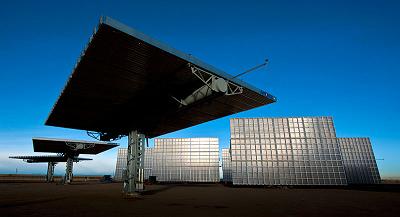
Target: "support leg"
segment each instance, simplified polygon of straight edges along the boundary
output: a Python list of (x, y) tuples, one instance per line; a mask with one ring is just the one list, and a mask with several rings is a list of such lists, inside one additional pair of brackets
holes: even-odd
[(72, 182), (73, 174), (73, 158), (69, 157), (68, 158), (66, 164), (66, 171), (64, 179), (64, 184), (68, 184)]
[(53, 182), (54, 180), (54, 168), (56, 163), (52, 162), (48, 162), (48, 167), (47, 171), (46, 182)]
[(144, 183), (143, 185), (144, 177), (144, 165), (145, 143), (145, 135), (141, 134), (136, 131), (131, 131), (128, 136), (128, 145), (127, 160), (126, 175), (124, 183), (124, 191), (127, 195), (131, 195), (135, 193), (135, 192), (139, 192), (144, 190)]

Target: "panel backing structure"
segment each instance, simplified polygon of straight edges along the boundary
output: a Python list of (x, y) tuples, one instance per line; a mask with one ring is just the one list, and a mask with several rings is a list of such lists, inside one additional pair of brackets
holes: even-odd
[(232, 165), (230, 149), (225, 148), (223, 149), (222, 150), (221, 157), (222, 161), (222, 165), (223, 179), (224, 182), (232, 182)]
[[(56, 163), (63, 162), (67, 162), (67, 157), (63, 155), (47, 155), (43, 156), (11, 156), (8, 158), (16, 159), (20, 159), (25, 161), (28, 163), (46, 163), (51, 162)], [(73, 161), (75, 162), (92, 160), (93, 159), (87, 158), (73, 157)]]
[[(155, 139), (155, 148), (147, 148), (145, 152), (145, 179), (147, 179), (151, 176), (156, 176), (157, 181), (166, 182), (219, 182), (219, 146), (217, 138), (165, 138), (161, 139)], [(115, 179), (122, 177), (121, 171), (123, 171), (125, 165), (122, 159), (126, 158), (126, 151), (123, 149), (119, 149), (118, 156), (121, 160), (117, 160)]]
[(109, 142), (97, 141), (72, 140), (70, 139), (46, 138), (45, 138), (38, 137), (36, 138), (32, 138), (34, 152), (62, 153), (67, 155), (71, 155), (73, 156), (81, 154), (88, 154), (95, 155), (113, 148), (119, 145), (118, 144)]
[(79, 158), (78, 156), (81, 154), (90, 154), (95, 155), (118, 146), (118, 144), (114, 143), (105, 142), (99, 141), (94, 141), (72, 140), (68, 139), (46, 138), (33, 138), (32, 140), (34, 152), (38, 152), (57, 153), (57, 155), (39, 156), (21, 156), (9, 157), (11, 158), (22, 159), (29, 163), (35, 163), (46, 162), (48, 163), (47, 180), (50, 183), (53, 179), (54, 167), (56, 163), (61, 162), (66, 162), (66, 172), (63, 181), (65, 184), (72, 182), (73, 174), (73, 163), (85, 160), (92, 160), (87, 158)]
[(346, 185), (347, 183), (339, 146), (331, 117), (307, 117), (303, 118), (235, 118), (230, 120), (231, 133), (232, 175), (233, 184), (240, 185)]
[[(135, 130), (151, 138), (243, 111), (275, 102), (276, 98), (270, 94), (249, 84), (190, 55), (175, 49), (109, 17), (103, 17), (77, 62), (72, 73), (48, 117), (45, 125), (99, 132), (103, 135), (101, 140), (114, 139), (121, 135), (127, 135), (130, 131)], [(203, 87), (205, 92), (193, 94)]]
[[(56, 164), (60, 162), (68, 162), (69, 158), (65, 155), (59, 154), (60, 155), (55, 155), (35, 156), (11, 156), (8, 158), (17, 159), (21, 159), (28, 163), (47, 163), (48, 167), (46, 177), (46, 182), (53, 182), (54, 180), (54, 169)], [(93, 159), (88, 158), (72, 157), (72, 162), (78, 162), (82, 161), (91, 160)]]
[(371, 144), (369, 138), (338, 138), (339, 145), (340, 145), (343, 158), (344, 165), (347, 177), (348, 184), (380, 184), (380, 176)]

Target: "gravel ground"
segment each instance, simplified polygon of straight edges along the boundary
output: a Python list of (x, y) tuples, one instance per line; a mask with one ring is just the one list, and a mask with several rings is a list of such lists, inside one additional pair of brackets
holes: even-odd
[(310, 188), (306, 189), (294, 188), (247, 188), (229, 187), (218, 184), (176, 185), (151, 185), (146, 187), (146, 191), (140, 198), (132, 199), (124, 199), (121, 191), (122, 183), (105, 184), (95, 183), (77, 183), (70, 185), (63, 185), (40, 183), (0, 183), (0, 216), (8, 217), (17, 216), (41, 217), (54, 216), (83, 216), (87, 217), (94, 216), (144, 216), (148, 217), (155, 216), (163, 217), (174, 216), (183, 216), (187, 217), (200, 216), (247, 216), (322, 216), (326, 217), (333, 216), (345, 217), (350, 216), (400, 216), (400, 195), (399, 188), (382, 188), (332, 189)]

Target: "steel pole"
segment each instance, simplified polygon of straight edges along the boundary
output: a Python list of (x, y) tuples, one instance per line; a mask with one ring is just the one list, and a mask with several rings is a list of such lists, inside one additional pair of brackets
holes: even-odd
[(125, 194), (129, 196), (144, 190), (144, 166), (145, 144), (145, 135), (141, 134), (136, 131), (131, 131), (128, 136), (127, 162), (126, 170), (126, 174), (124, 182), (124, 190)]
[(53, 162), (48, 162), (48, 167), (47, 171), (46, 182), (53, 182), (54, 180), (54, 171), (55, 163)]
[(73, 174), (73, 158), (69, 157), (68, 158), (66, 164), (66, 172), (64, 178), (64, 184), (68, 184), (72, 182)]

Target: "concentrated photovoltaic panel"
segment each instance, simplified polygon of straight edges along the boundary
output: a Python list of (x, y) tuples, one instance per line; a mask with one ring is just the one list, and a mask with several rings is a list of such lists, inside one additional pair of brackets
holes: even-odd
[[(54, 162), (67, 162), (67, 158), (68, 159), (66, 156), (58, 155), (46, 155), (44, 156), (10, 156), (9, 158), (17, 159), (21, 159), (29, 163), (35, 163)], [(73, 157), (73, 161), (76, 162), (89, 160), (93, 160), (89, 158), (87, 158)]]
[(299, 118), (235, 118), (230, 120), (231, 134), (232, 174), (233, 184), (242, 185), (343, 185), (347, 184), (339, 146), (337, 142), (335, 131), (331, 117), (309, 117)]
[[(46, 121), (46, 125), (100, 132), (104, 134), (108, 134), (110, 138), (116, 138), (120, 135), (127, 135), (131, 130), (136, 130), (150, 138), (199, 124), (229, 115), (275, 102), (275, 97), (236, 78), (188, 54), (183, 53), (113, 19), (107, 17), (103, 17), (73, 70), (71, 75)], [(197, 90), (205, 85), (204, 80), (200, 79), (204, 75), (209, 75), (222, 80), (242, 89), (239, 94), (213, 93), (201, 100), (197, 100), (189, 105), (182, 105), (180, 100), (185, 99)], [(202, 72), (201, 76), (193, 72)]]
[(226, 149), (222, 149), (222, 165), (223, 177), (223, 181), (228, 182), (232, 182), (232, 164), (230, 150), (225, 148)]
[(339, 143), (343, 157), (344, 166), (347, 176), (347, 180), (349, 184), (380, 184), (380, 176), (378, 168), (376, 162), (375, 158), (369, 138), (338, 138)]
[(37, 152), (61, 153), (87, 154), (97, 154), (118, 146), (118, 144), (114, 143), (98, 141), (93, 141), (73, 140), (67, 139), (45, 138), (34, 138), (32, 139), (34, 151)]
[(123, 181), (123, 170), (126, 169), (127, 163), (127, 148), (119, 148), (118, 151), (117, 157), (116, 168), (114, 178), (114, 180), (119, 181)]
[[(147, 179), (151, 176), (156, 176), (157, 181), (166, 182), (219, 182), (219, 144), (217, 138), (169, 138), (167, 139), (155, 139), (155, 148), (146, 148), (145, 153), (145, 161), (144, 165), (145, 175), (145, 179)], [(121, 176), (122, 178), (121, 172), (126, 166), (126, 161), (122, 160), (126, 158), (126, 149), (119, 149), (115, 177), (118, 181)]]
[(155, 164), (155, 158), (154, 158), (156, 150), (153, 148), (146, 148), (145, 153), (144, 171), (144, 177), (145, 179), (149, 179), (149, 176), (153, 176), (152, 172)]

